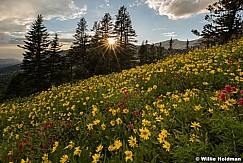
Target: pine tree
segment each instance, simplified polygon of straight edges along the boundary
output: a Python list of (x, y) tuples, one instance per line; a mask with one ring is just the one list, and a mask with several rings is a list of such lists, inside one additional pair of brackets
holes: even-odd
[(113, 46), (109, 45), (108, 40), (108, 39), (113, 38), (114, 38), (113, 31), (114, 25), (113, 27), (112, 19), (109, 13), (106, 13), (100, 21), (95, 21), (94, 24), (93, 29), (94, 35), (92, 38), (92, 50), (93, 58), (92, 62), (96, 64), (94, 73), (97, 75), (100, 74), (107, 74), (112, 72), (117, 71), (116, 65), (115, 62), (114, 50), (115, 50)]
[(128, 45), (129, 43), (136, 42), (135, 37), (136, 37), (136, 33), (132, 26), (132, 24), (129, 13), (125, 7), (123, 6), (118, 10), (118, 14), (116, 16), (115, 26), (114, 31), (117, 35), (118, 39), (121, 45), (122, 44)]
[(186, 48), (187, 52), (189, 49), (189, 40), (187, 39)]
[(56, 84), (61, 84), (63, 74), (62, 69), (62, 58), (59, 53), (63, 51), (61, 49), (62, 45), (60, 45), (58, 35), (56, 32), (55, 35), (53, 39), (50, 44), (50, 55), (48, 59), (49, 66), (50, 72), (50, 83), (51, 85)]
[(119, 45), (119, 53), (117, 54), (121, 67), (121, 69), (126, 69), (131, 67), (131, 60), (134, 59), (134, 55), (136, 54), (136, 46), (133, 44), (132, 43), (136, 42), (135, 37), (136, 37), (136, 33), (132, 26), (131, 18), (130, 17), (129, 13), (125, 7), (123, 6), (118, 10), (118, 15), (117, 13), (116, 18), (114, 28), (114, 34), (116, 35)]
[(74, 36), (75, 39), (72, 46), (70, 51), (68, 55), (69, 60), (70, 64), (71, 78), (72, 80), (74, 76), (74, 79), (87, 78), (89, 75), (89, 73), (86, 67), (87, 66), (88, 52), (87, 54), (88, 46), (88, 37), (89, 37), (87, 33), (88, 30), (87, 27), (88, 26), (86, 21), (85, 18), (81, 18), (76, 29), (76, 32)]
[(173, 55), (173, 47), (174, 39), (173, 41), (172, 36), (169, 42), (169, 49), (167, 50), (169, 50), (171, 55)]
[(162, 59), (164, 56), (163, 52), (164, 50), (164, 46), (163, 48), (161, 41), (159, 45), (157, 48), (157, 52), (158, 54), (157, 59)]
[(148, 63), (148, 49), (147, 45), (148, 41), (146, 40), (147, 41), (143, 41), (141, 46), (140, 47), (138, 52), (140, 61), (140, 65), (144, 65), (144, 64)]
[(42, 90), (44, 90), (49, 87), (48, 86), (48, 68), (45, 61), (48, 56), (48, 52), (47, 49), (50, 43), (48, 39), (49, 33), (48, 35), (47, 29), (44, 25), (43, 23), (43, 19), (42, 15), (38, 15), (37, 19), (32, 25), (30, 30), (25, 37), (26, 37), (27, 41), (24, 41), (24, 46), (18, 46), (24, 49), (26, 50), (23, 54), (24, 57), (21, 68), (26, 77), (28, 82), (28, 87), (34, 92)]
[(206, 24), (203, 28), (203, 30), (201, 33), (196, 30), (192, 30), (193, 33), (197, 35), (202, 36), (204, 39), (204, 43), (208, 45), (208, 46), (213, 45), (216, 43), (221, 44), (225, 43), (230, 40), (234, 38), (241, 37), (243, 33), (242, 29), (243, 29), (242, 13), (243, 7), (243, 1), (241, 0), (220, 0), (211, 5), (209, 5), (207, 9), (209, 10), (210, 14), (209, 14), (205, 16), (205, 20), (210, 23)]
[(106, 39), (110, 37), (111, 37), (111, 35), (113, 27), (112, 21), (111, 21), (112, 19), (109, 13), (105, 13), (105, 14), (100, 23), (101, 23), (101, 25), (100, 29), (102, 32), (102, 37)]

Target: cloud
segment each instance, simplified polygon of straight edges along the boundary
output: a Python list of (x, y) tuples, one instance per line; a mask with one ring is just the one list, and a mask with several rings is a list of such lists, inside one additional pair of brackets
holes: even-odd
[(110, 5), (110, 0), (104, 0), (104, 3), (100, 5), (99, 4), (99, 8), (103, 8), (111, 6)]
[(163, 30), (167, 29), (164, 27), (160, 27), (162, 28), (155, 28), (151, 29), (154, 31)]
[(7, 0), (9, 1), (5, 1), (1, 2), (0, 9), (1, 10), (0, 15), (0, 21), (2, 21), (6, 19), (11, 19), (17, 24), (21, 24), (23, 25), (28, 23), (34, 19), (35, 19), (38, 14), (42, 14), (46, 20), (49, 20), (53, 18), (56, 18), (60, 20), (75, 19), (73, 18), (81, 17), (79, 16), (86, 13), (87, 7), (86, 5), (79, 7), (71, 0), (40, 0), (36, 1), (32, 0)]
[(38, 14), (42, 14), (45, 20), (50, 20), (54, 18), (61, 21), (66, 20), (78, 18), (82, 15), (86, 13), (87, 9), (87, 5), (83, 5), (80, 7), (75, 4), (73, 0), (20, 0), (22, 1), (16, 0), (3, 0), (0, 4), (0, 44), (15, 43), (20, 41), (16, 38), (22, 37), (23, 38), (25, 34), (29, 29), (31, 24), (36, 18)]
[(174, 33), (176, 32), (167, 32), (162, 34), (166, 37), (174, 37), (178, 36)]
[(144, 4), (145, 0), (137, 0), (133, 1), (133, 3), (129, 5), (129, 7), (140, 6)]
[(211, 4), (219, 0), (146, 0), (145, 3), (151, 8), (157, 11), (161, 15), (165, 15), (169, 17), (169, 19), (171, 19), (176, 20), (174, 19), (188, 18), (194, 15), (208, 12), (206, 8)]

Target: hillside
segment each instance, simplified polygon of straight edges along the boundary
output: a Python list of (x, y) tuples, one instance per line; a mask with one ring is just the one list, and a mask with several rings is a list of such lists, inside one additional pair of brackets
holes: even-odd
[(6, 88), (12, 77), (20, 70), (20, 66), (21, 66), (20, 64), (16, 64), (16, 65), (5, 66), (0, 68), (0, 95), (4, 89), (5, 88)]
[(16, 59), (11, 58), (1, 59), (0, 57), (0, 68), (6, 67), (19, 64), (22, 62)]
[(0, 141), (0, 162), (18, 162), (22, 161), (43, 162), (102, 162), (113, 163), (132, 161), (137, 163), (144, 162), (195, 162), (196, 157), (201, 160), (203, 156), (211, 156), (221, 160), (238, 161), (243, 157), (243, 141), (242, 136), (243, 122), (243, 39), (231, 42), (226, 45), (213, 47), (209, 49), (191, 51), (185, 55), (177, 55), (159, 61), (153, 64), (145, 65), (104, 76), (95, 76), (88, 79), (79, 81), (73, 84), (68, 83), (41, 93), (24, 99), (17, 99), (0, 104), (0, 131), (2, 137)]

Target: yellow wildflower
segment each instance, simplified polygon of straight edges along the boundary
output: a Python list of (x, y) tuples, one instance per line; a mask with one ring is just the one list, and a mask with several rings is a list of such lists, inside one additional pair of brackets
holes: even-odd
[(98, 162), (100, 158), (100, 154), (94, 154), (92, 157), (93, 159), (92, 163), (97, 163)]
[(103, 148), (102, 144), (100, 144), (96, 149), (96, 151), (97, 153), (101, 151)]
[(149, 136), (151, 136), (151, 134), (149, 130), (145, 127), (146, 128), (139, 129), (140, 133), (140, 137), (145, 140), (149, 139)]
[(192, 134), (189, 139), (189, 141), (193, 142), (197, 139), (195, 138), (198, 138), (198, 136), (194, 134)]
[(199, 122), (192, 122), (190, 127), (194, 128), (199, 129), (199, 127), (201, 127)]
[(118, 125), (122, 124), (122, 122), (121, 118), (117, 118), (116, 121)]
[(94, 120), (93, 123), (95, 125), (96, 125), (100, 123), (100, 120), (96, 119), (98, 120)]
[(56, 150), (59, 144), (57, 141), (54, 143), (54, 145), (51, 153), (54, 153)]
[(195, 106), (194, 109), (196, 111), (198, 111), (202, 109), (203, 108), (199, 105), (197, 106)]
[(76, 155), (80, 156), (80, 155), (82, 151), (80, 148), (81, 147), (75, 147), (75, 150), (73, 154), (75, 156)]
[(128, 142), (129, 142), (129, 146), (133, 148), (138, 146), (137, 143), (136, 137), (130, 136)]
[(167, 149), (166, 150), (166, 151), (170, 151), (170, 143), (166, 141), (164, 141), (163, 148)]
[(93, 128), (93, 123), (92, 125), (91, 123), (87, 125), (88, 130), (92, 130)]
[(115, 121), (111, 120), (113, 121), (110, 121), (111, 126), (114, 126), (115, 125)]
[(61, 163), (65, 163), (68, 162), (68, 154), (67, 156), (66, 154), (62, 156), (60, 161)]
[(70, 141), (68, 147), (67, 145), (64, 149), (70, 148), (71, 150), (74, 146), (74, 142), (72, 141)]
[(132, 151), (128, 151), (128, 150), (124, 152), (125, 154), (125, 159), (126, 161), (130, 160), (133, 161), (133, 157), (132, 159), (133, 155)]
[(106, 125), (103, 123), (101, 126), (102, 130), (105, 130), (106, 129)]
[(114, 148), (118, 150), (122, 145), (122, 142), (119, 140), (115, 140), (114, 144)]

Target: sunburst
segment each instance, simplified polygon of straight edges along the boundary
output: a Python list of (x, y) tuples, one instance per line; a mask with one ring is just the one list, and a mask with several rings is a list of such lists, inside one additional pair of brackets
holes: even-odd
[(107, 40), (109, 45), (113, 45), (116, 44), (117, 40), (114, 38), (108, 38)]
[(120, 70), (120, 65), (119, 60), (117, 56), (117, 52), (119, 53), (120, 50), (119, 49), (120, 46), (119, 43), (116, 38), (112, 37), (110, 37), (108, 38), (103, 40), (102, 42), (103, 42), (101, 46), (105, 48), (103, 52), (103, 56), (101, 57), (105, 57), (104, 56), (107, 52), (114, 55), (116, 59), (118, 67)]

